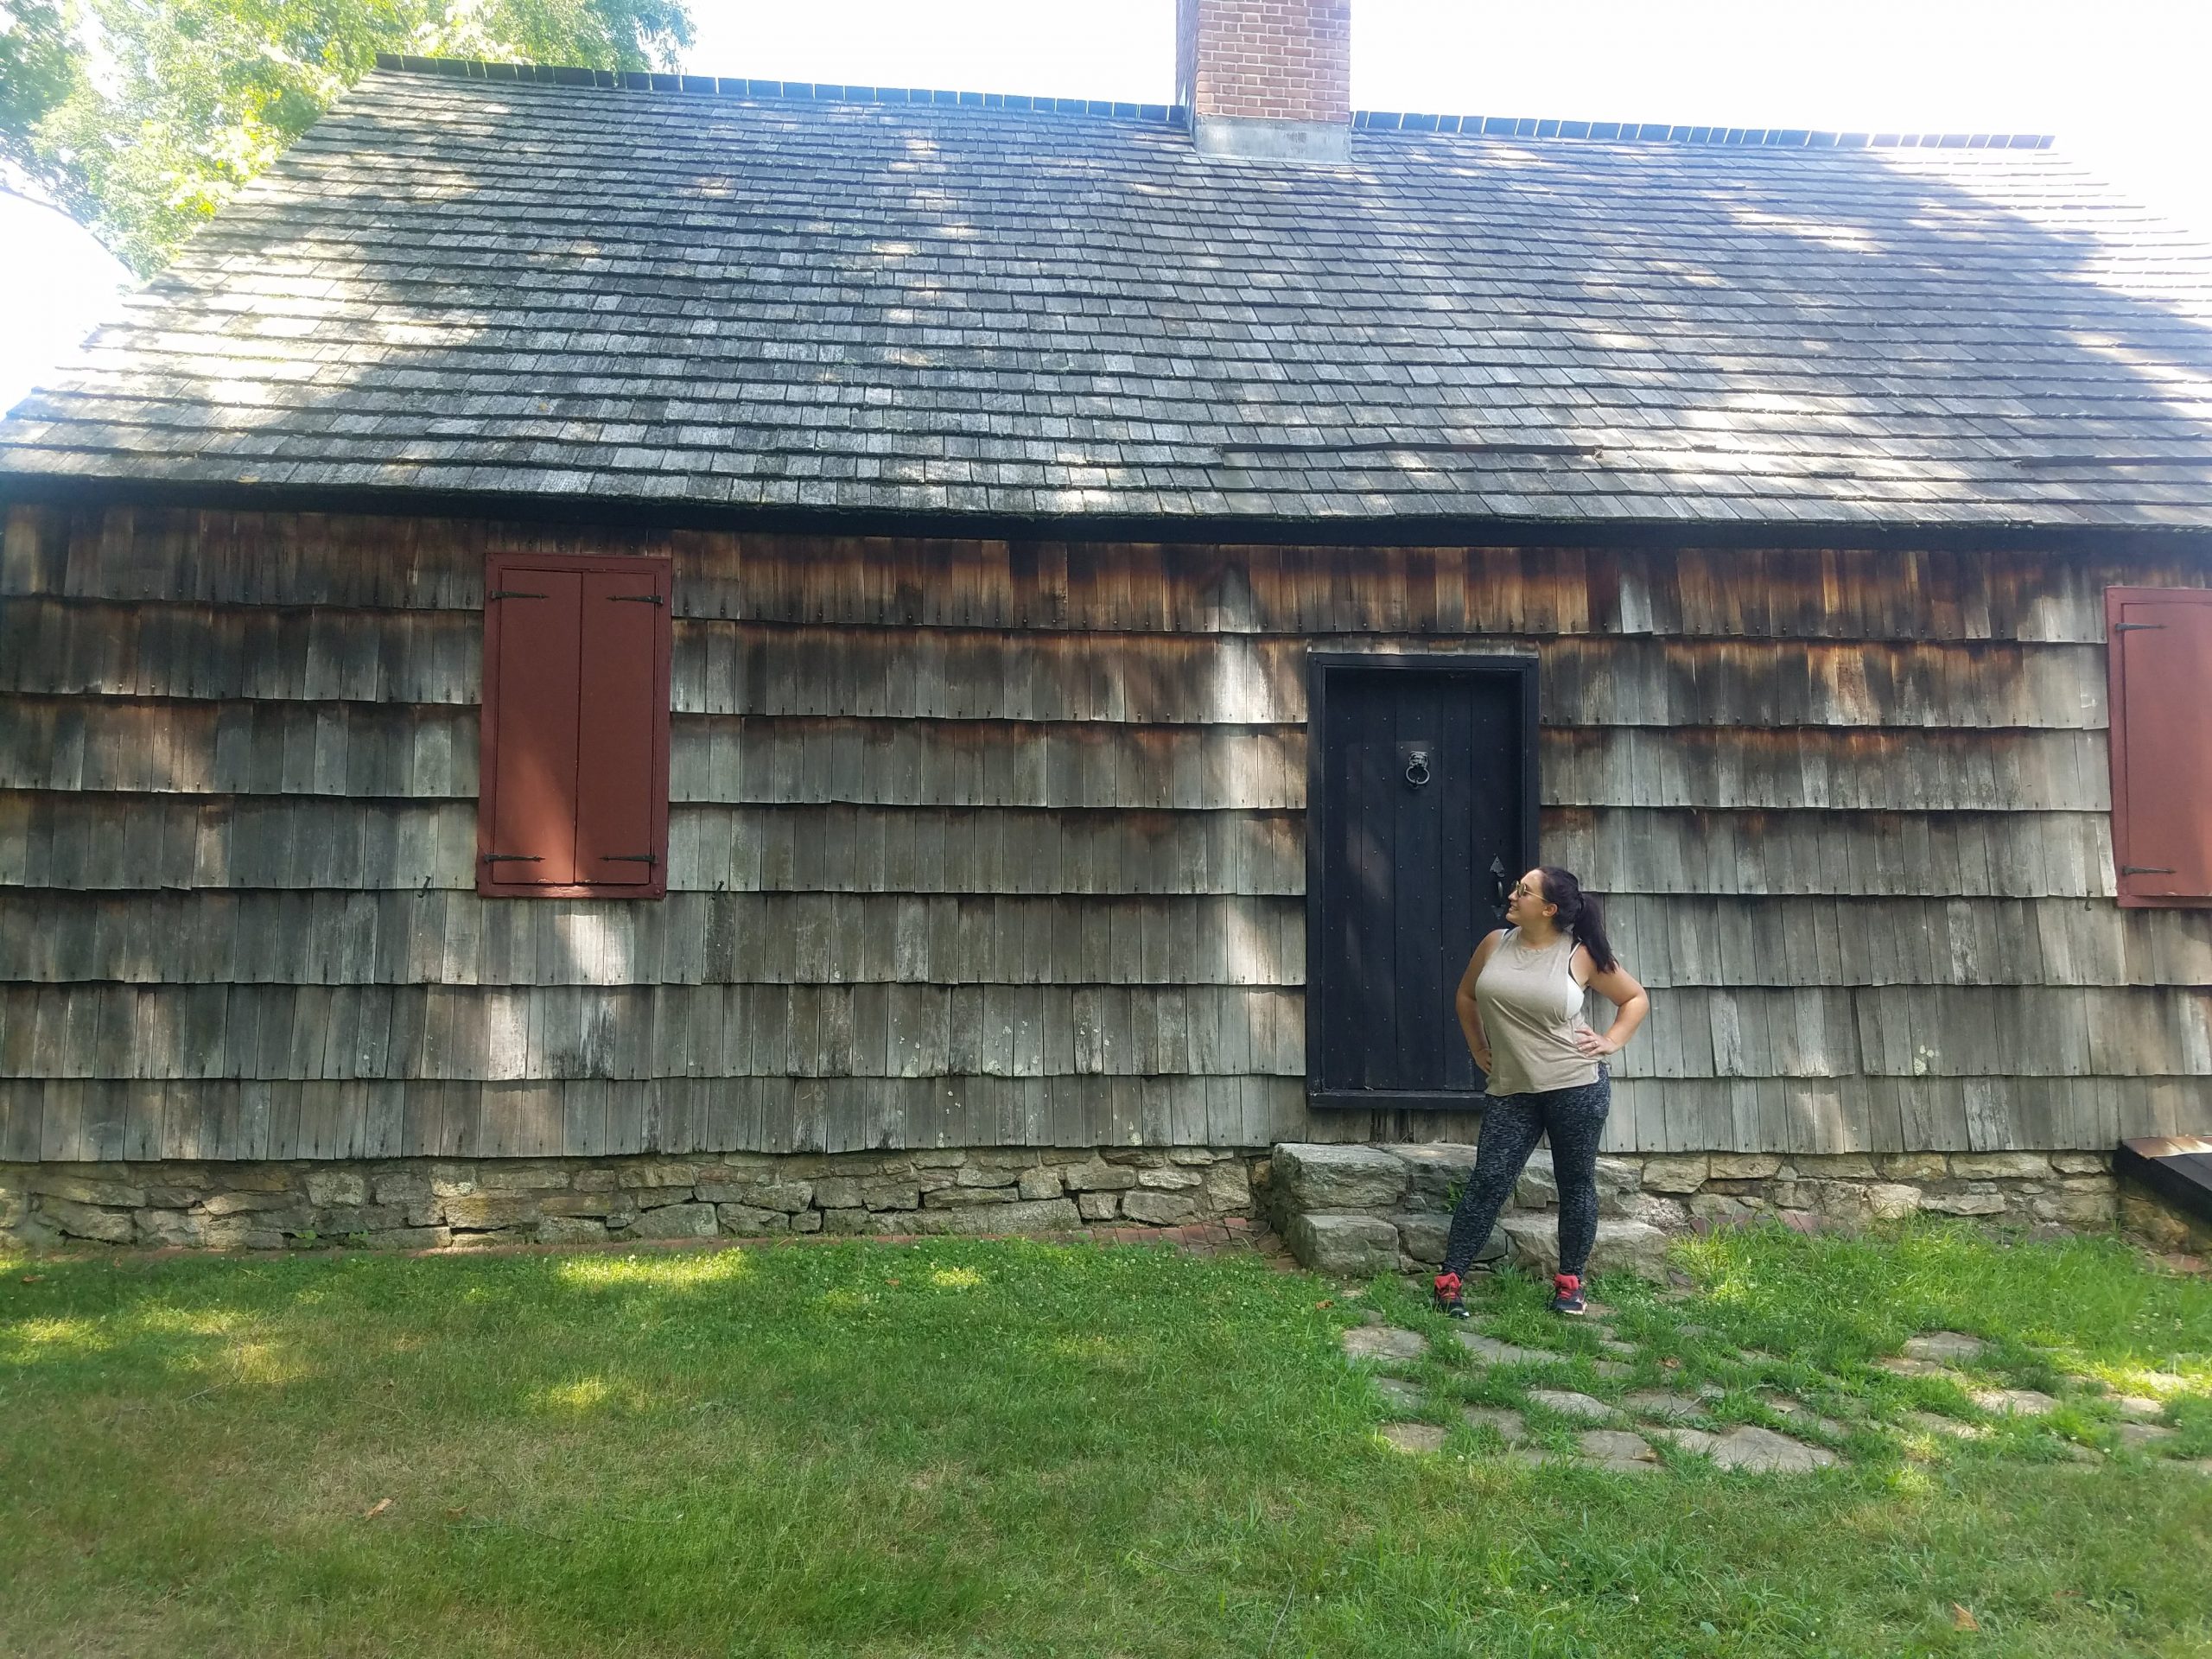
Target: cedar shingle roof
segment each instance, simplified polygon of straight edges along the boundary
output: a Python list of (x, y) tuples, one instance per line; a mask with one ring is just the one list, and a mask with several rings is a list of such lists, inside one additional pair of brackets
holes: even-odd
[(1103, 114), (613, 89), (383, 69), (365, 79), (187, 249), (64, 386), (34, 394), (0, 429), (0, 474), (882, 511), (1307, 520), (1503, 517), (1561, 520), (2212, 526), (2212, 256), (2089, 184), (2060, 154), (2034, 149), (1807, 149), (1361, 130), (1345, 169), (1206, 162), (1158, 111)]

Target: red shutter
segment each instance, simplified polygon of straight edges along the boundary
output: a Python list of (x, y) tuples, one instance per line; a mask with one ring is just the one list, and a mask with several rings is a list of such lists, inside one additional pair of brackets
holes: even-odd
[(575, 879), (584, 882), (651, 886), (660, 868), (654, 802), (665, 799), (665, 788), (656, 789), (655, 727), (668, 704), (659, 669), (660, 621), (666, 613), (667, 583), (656, 573), (594, 573), (583, 578), (579, 779), (576, 820)]
[(498, 731), (489, 760), (489, 838), (480, 855), (487, 878), (499, 885), (565, 885), (576, 880), (575, 853), (578, 745), (578, 634), (584, 579), (580, 573), (510, 564), (499, 570), (499, 585), (486, 594), (496, 618), (486, 664), (498, 686)]
[(562, 559), (502, 554), (487, 560), (478, 884), (480, 893), (522, 896), (604, 893), (658, 897), (665, 888), (671, 578), (666, 560), (629, 557)]
[(2212, 590), (2108, 589), (2114, 851), (2122, 905), (2212, 904)]

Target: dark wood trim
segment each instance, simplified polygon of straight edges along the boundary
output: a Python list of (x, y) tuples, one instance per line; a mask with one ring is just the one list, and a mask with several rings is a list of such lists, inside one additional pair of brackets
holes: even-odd
[(1468, 1110), (1476, 1109), (1485, 1096), (1479, 1092), (1371, 1091), (1329, 1089), (1318, 1076), (1325, 1008), (1316, 972), (1323, 921), (1329, 798), (1323, 774), (1328, 677), (1334, 671), (1383, 671), (1510, 675), (1520, 682), (1522, 759), (1520, 833), (1522, 848), (1529, 865), (1541, 856), (1538, 740), (1539, 656), (1535, 652), (1356, 651), (1325, 650), (1308, 652), (1306, 953), (1307, 976), (1304, 1007), (1307, 1096), (1314, 1107)]
[(1040, 540), (1080, 543), (1124, 542), (1220, 545), (1635, 547), (1675, 550), (1757, 548), (1921, 551), (2017, 550), (2166, 557), (2178, 546), (2212, 558), (2212, 523), (2196, 526), (1929, 523), (1793, 520), (1694, 523), (1675, 518), (1591, 520), (1447, 515), (1408, 515), (1368, 519), (1302, 519), (1270, 516), (1026, 516), (1001, 513), (743, 506), (636, 498), (74, 478), (0, 472), (0, 507), (16, 504), (173, 507), (614, 526), (954, 540)]
[(1325, 1109), (1480, 1112), (1488, 1096), (1479, 1090), (1463, 1093), (1441, 1091), (1337, 1090), (1313, 1087), (1309, 1083), (1306, 1097), (1310, 1107)]

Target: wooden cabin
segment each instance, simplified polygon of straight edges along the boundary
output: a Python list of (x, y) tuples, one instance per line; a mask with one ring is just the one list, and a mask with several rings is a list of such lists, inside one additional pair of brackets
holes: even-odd
[(1170, 1224), (1237, 1214), (1272, 1145), (1471, 1139), (1481, 1088), (1448, 1009), (1456, 976), (1511, 879), (1539, 859), (1582, 872), (1656, 1013), (1617, 1065), (1611, 1147), (1718, 1214), (1812, 1179), (1907, 1186), (1943, 1209), (2108, 1222), (2115, 1143), (2212, 1126), (2212, 260), (2082, 177), (2044, 139), (1770, 133), (1352, 114), (1324, 75), (1288, 112), (1257, 113), (1282, 63), (1238, 42), (1239, 0), (1190, 0), (1175, 109), (388, 60), (0, 431), (0, 1219), (35, 1236), (258, 1244), (356, 1233), (383, 1242), (965, 1224)]

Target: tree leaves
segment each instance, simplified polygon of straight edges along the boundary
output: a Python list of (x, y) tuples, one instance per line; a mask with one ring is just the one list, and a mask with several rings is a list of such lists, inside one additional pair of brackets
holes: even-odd
[(143, 275), (157, 269), (194, 229), (270, 162), (345, 90), (369, 71), (378, 51), (632, 70), (672, 67), (692, 35), (686, 0), (0, 0), (0, 152)]

